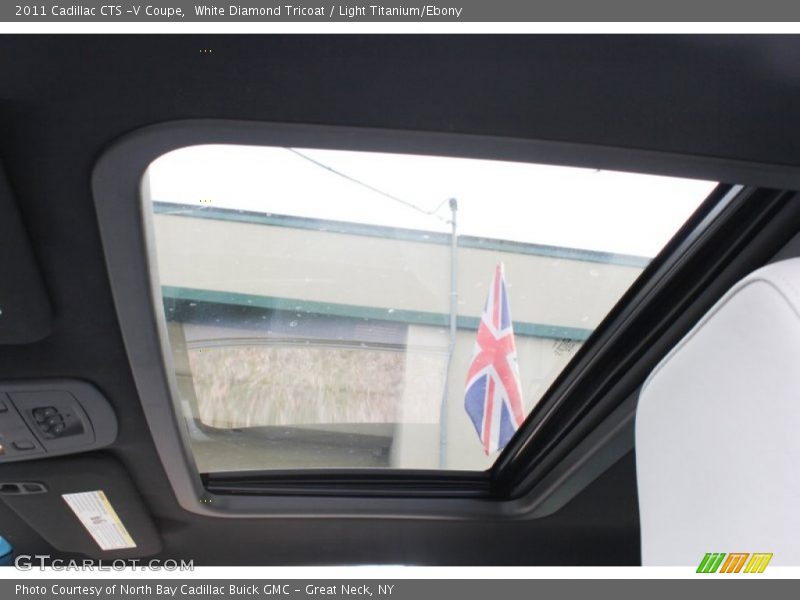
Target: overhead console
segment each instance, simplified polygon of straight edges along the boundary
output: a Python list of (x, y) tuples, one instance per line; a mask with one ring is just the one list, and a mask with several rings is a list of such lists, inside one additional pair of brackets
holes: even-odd
[(109, 404), (96, 388), (84, 382), (65, 380), (12, 383), (0, 383), (0, 463), (19, 461), (63, 455), (92, 450), (108, 446), (116, 439), (118, 427), (115, 415)]

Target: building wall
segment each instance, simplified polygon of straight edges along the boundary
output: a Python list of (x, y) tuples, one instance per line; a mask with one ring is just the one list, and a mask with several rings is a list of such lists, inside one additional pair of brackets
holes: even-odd
[[(208, 219), (157, 214), (154, 220), (162, 285), (317, 303), (368, 308), (374, 310), (444, 314), (449, 313), (450, 247), (442, 244)], [(641, 272), (641, 267), (475, 248), (458, 249), (459, 315), (479, 318), (496, 263), (504, 262), (513, 321), (593, 330), (610, 308)]]
[[(156, 213), (154, 223), (159, 275), (165, 292), (195, 303), (209, 302), (296, 314), (299, 321), (314, 313), (363, 320), (368, 325), (381, 321), (405, 323), (404, 360), (383, 361), (387, 368), (402, 370), (389, 377), (373, 377), (399, 383), (381, 393), (399, 403), (387, 466), (417, 468), (486, 469), (496, 457), (486, 457), (463, 405), (464, 386), (475, 343), (475, 330), (497, 262), (504, 263), (526, 412), (530, 411), (586, 337), (641, 272), (642, 266), (602, 262), (591, 256), (585, 261), (516, 247), (516, 251), (461, 246), (458, 250), (458, 330), (453, 358), (448, 372), (450, 246), (417, 238), (346, 233)], [(185, 339), (188, 354), (235, 338), (256, 343), (267, 334), (259, 329), (233, 331), (212, 321), (173, 324), (173, 339)], [(196, 353), (194, 362), (177, 356), (181, 393), (203, 413), (203, 402), (215, 402), (218, 416), (221, 384), (199, 384), (201, 374), (195, 373), (194, 388), (187, 379), (190, 362), (194, 369), (214, 369), (213, 361), (199, 361)], [(440, 456), (440, 407), (447, 383), (446, 416), (447, 442), (443, 461)], [(238, 406), (230, 405), (231, 415), (220, 415), (207, 424), (220, 427), (241, 417)], [(348, 426), (320, 412), (318, 427), (341, 431)], [(326, 466), (325, 456), (315, 456), (313, 466)], [(272, 344), (288, 339), (270, 332)], [(244, 356), (231, 349), (228, 359)], [(306, 414), (297, 426), (314, 419)], [(261, 401), (270, 402), (268, 390)]]

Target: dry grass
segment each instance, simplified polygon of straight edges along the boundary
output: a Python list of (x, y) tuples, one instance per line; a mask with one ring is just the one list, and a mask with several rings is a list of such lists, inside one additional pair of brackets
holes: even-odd
[(207, 425), (219, 427), (237, 427), (322, 423), (390, 423), (398, 421), (404, 385), (405, 355), (401, 352), (366, 349), (334, 348), (306, 346), (269, 346), (265, 345), (191, 349), (189, 355), (200, 419)]

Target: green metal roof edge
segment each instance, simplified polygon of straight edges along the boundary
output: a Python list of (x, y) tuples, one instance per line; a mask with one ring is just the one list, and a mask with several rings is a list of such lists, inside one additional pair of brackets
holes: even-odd
[[(196, 206), (160, 201), (153, 201), (153, 211), (158, 214), (257, 224), (327, 232), (385, 238), (441, 245), (450, 245), (450, 234), (444, 233), (331, 220), (327, 220), (204, 206)], [(639, 268), (644, 268), (650, 263), (651, 258), (555, 246), (525, 243), (514, 241), (458, 235), (458, 247), (481, 249), (597, 263)]]
[[(372, 307), (283, 298), (171, 286), (161, 286), (163, 297), (172, 299), (277, 310), (296, 311), (327, 315), (380, 320), (440, 327), (449, 327), (449, 315), (441, 313)], [(515, 334), (525, 336), (559, 340), (566, 339), (584, 342), (591, 334), (593, 330), (545, 324), (513, 321)], [(457, 328), (468, 330), (477, 330), (480, 321), (478, 317), (457, 316)]]

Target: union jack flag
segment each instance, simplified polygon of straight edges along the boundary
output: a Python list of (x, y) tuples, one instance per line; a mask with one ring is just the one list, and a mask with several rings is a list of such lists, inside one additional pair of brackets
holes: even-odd
[(524, 419), (521, 388), (514, 337), (502, 264), (498, 263), (479, 326), (477, 340), (471, 365), (468, 372), (465, 395), (465, 407), (476, 429), (487, 455), (504, 448)]

